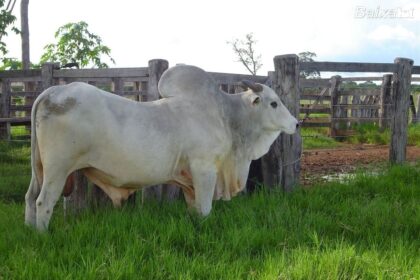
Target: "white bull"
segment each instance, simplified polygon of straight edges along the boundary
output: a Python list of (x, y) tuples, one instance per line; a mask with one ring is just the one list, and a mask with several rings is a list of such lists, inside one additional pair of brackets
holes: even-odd
[(175, 183), (181, 187), (189, 205), (194, 207), (200, 215), (210, 214), (213, 199), (229, 199), (245, 187), (251, 161), (264, 155), (281, 131), (291, 134), (295, 132), (298, 122), (287, 110), (273, 90), (264, 85), (247, 82), (248, 90), (237, 94), (230, 95), (220, 91), (214, 80), (205, 72), (197, 67), (182, 65), (171, 68), (164, 73), (159, 83), (159, 91), (163, 98), (158, 101), (139, 103), (109, 93), (87, 84), (78, 82), (49, 88), (40, 95), (34, 103), (32, 113), (32, 178), (26, 196), (25, 223), (46, 231), (55, 205), (63, 191), (66, 180), (73, 171), (80, 170), (110, 197), (116, 207), (138, 188), (164, 183)]

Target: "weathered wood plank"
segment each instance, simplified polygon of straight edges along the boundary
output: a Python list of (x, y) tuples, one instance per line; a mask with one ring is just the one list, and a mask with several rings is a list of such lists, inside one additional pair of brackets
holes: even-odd
[(330, 87), (330, 79), (300, 79), (300, 83), (299, 85), (301, 89), (306, 88), (317, 88)]
[(30, 105), (11, 105), (10, 107), (10, 111), (31, 111), (32, 107), (32, 104), (28, 104)]
[[(262, 159), (264, 184), (269, 187), (282, 187), (284, 191), (289, 191), (293, 190), (295, 186), (299, 184), (300, 164), (300, 159), (302, 150), (302, 142), (300, 132), (291, 135), (287, 135), (283, 133), (275, 140), (268, 153)], [(283, 103), (289, 110), (291, 114), (298, 118), (300, 107), (300, 100), (299, 79), (300, 75), (299, 62), (299, 58), (295, 55), (284, 55), (274, 57), (275, 72), (272, 78), (273, 88), (279, 96)]]
[(340, 96), (352, 96), (356, 95), (369, 96), (375, 96), (380, 95), (380, 90), (379, 88), (377, 89), (346, 89), (340, 90), (337, 94)]
[(304, 100), (312, 101), (313, 100), (322, 102), (324, 101), (328, 101), (332, 98), (331, 97), (329, 94), (323, 95), (325, 96), (321, 96), (318, 94), (302, 94), (301, 97), (302, 102)]
[(385, 74), (382, 81), (381, 92), (379, 100), (379, 108), (380, 106), (379, 115), (380, 118), (379, 123), (379, 127), (382, 129), (389, 128), (391, 122), (392, 110), (392, 96), (391, 98), (392, 90), (392, 74)]
[(36, 83), (41, 82), (41, 75), (33, 77), (28, 77), (12, 78), (14, 77), (9, 78), (10, 81), (15, 83), (18, 82), (26, 83), (27, 82), (31, 82)]
[(337, 72), (394, 72), (395, 68), (395, 65), (391, 63), (379, 63), (345, 62), (300, 62), (300, 70), (302, 71)]
[(10, 117), (8, 118), (0, 118), (0, 123), (20, 124), (29, 124), (31, 122), (31, 118), (29, 117)]
[(54, 78), (117, 78), (140, 77), (147, 77), (149, 73), (147, 66), (142, 68), (115, 68), (93, 69), (64, 69), (54, 70)]
[(404, 162), (406, 158), (406, 149), (407, 141), (408, 121), (409, 103), (412, 65), (413, 67), (413, 60), (404, 58), (396, 58), (394, 62), (396, 66), (393, 76), (392, 96), (393, 102), (393, 109), (394, 117), (391, 124), (391, 142), (389, 155), (391, 163), (400, 164)]
[(414, 101), (414, 99), (413, 95), (410, 95), (410, 105), (411, 117), (411, 121), (412, 123), (416, 123), (418, 118), (417, 117), (417, 113)]
[(51, 86), (54, 85), (54, 81), (53, 74), (54, 69), (57, 65), (53, 63), (44, 63), (46, 64), (42, 65), (41, 71), (42, 77), (42, 86), (43, 90), (45, 90)]
[(420, 97), (418, 97), (417, 102), (417, 118), (416, 123), (419, 122), (420, 122), (420, 112), (419, 114), (420, 106)]
[(109, 77), (103, 77), (99, 78), (95, 77), (96, 78), (88, 77), (62, 77), (59, 79), (63, 82), (67, 84), (73, 82), (84, 82), (93, 85), (98, 86), (94, 84), (111, 84), (113, 80), (113, 78)]
[(420, 74), (420, 65), (416, 66), (413, 66), (412, 69), (412, 74)]
[(28, 70), (16, 70), (0, 71), (0, 79), (8, 79), (10, 78), (15, 79), (15, 78), (19, 79), (19, 80), (23, 78), (36, 77), (39, 79), (39, 78), (41, 75), (41, 69), (32, 69)]
[(332, 116), (331, 124), (330, 133), (332, 137), (337, 136), (336, 132), (340, 129), (340, 122), (337, 121), (341, 114), (341, 108), (337, 105), (340, 105), (340, 101), (339, 90), (341, 82), (341, 77), (339, 76), (333, 76), (331, 79), (331, 85), (330, 89), (331, 103), (330, 101), (331, 107), (331, 118)]
[(347, 82), (352, 81), (356, 82), (357, 81), (381, 81), (382, 79), (382, 77), (378, 76), (372, 77), (368, 77), (369, 76), (365, 77), (343, 77), (342, 80), (343, 81)]
[(241, 74), (220, 73), (216, 72), (208, 72), (216, 81), (219, 84), (234, 84), (238, 83), (243, 80), (250, 80), (258, 83), (265, 84), (268, 78), (267, 76), (257, 76)]
[(314, 128), (315, 127), (329, 127), (331, 126), (331, 122), (326, 122), (310, 121), (305, 121), (302, 123), (302, 127)]
[(37, 96), (42, 92), (38, 91), (21, 91), (17, 92), (11, 92), (11, 96), (13, 97), (17, 96), (22, 97), (28, 97), (26, 96), (35, 97)]
[(121, 95), (122, 91), (123, 93), (124, 86), (124, 82), (122, 78), (118, 77), (114, 78), (113, 79), (113, 87), (112, 92), (113, 90), (114, 94)]
[(309, 114), (329, 114), (331, 113), (331, 109), (330, 107), (320, 106), (312, 106), (314, 107), (305, 106), (301, 105), (300, 112), (300, 113)]
[(82, 171), (79, 170), (70, 175), (72, 179), (73, 189), (72, 193), (68, 196), (64, 198), (64, 202), (63, 206), (65, 215), (73, 215), (78, 213), (82, 210), (86, 208), (88, 204), (88, 185), (87, 178), (83, 175)]
[[(10, 116), (10, 99), (11, 101), (10, 94), (11, 89), (10, 86), (10, 82), (7, 78), (2, 80), (2, 85), (1, 90), (2, 88), (0, 101), (1, 103), (1, 109), (0, 116), (2, 119), (5, 118), (9, 118)], [(3, 139), (10, 140), (11, 137), (10, 122), (0, 122), (0, 139)]]

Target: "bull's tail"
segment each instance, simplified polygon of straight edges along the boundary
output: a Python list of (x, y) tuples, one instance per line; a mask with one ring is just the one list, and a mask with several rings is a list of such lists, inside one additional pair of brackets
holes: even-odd
[(35, 101), (32, 108), (31, 119), (31, 160), (32, 176), (30, 184), (27, 192), (25, 198), (26, 202), (25, 217), (25, 223), (28, 225), (36, 225), (36, 208), (35, 203), (38, 196), (40, 192), (43, 181), (43, 170), (41, 158), (37, 140), (36, 125), (36, 116), (37, 108), (39, 103), (42, 98), (40, 95)]
[(40, 189), (41, 185), (42, 187), (43, 175), (42, 164), (38, 145), (36, 129), (36, 114), (38, 105), (42, 98), (40, 95), (40, 98), (37, 98), (34, 103), (32, 108), (31, 117), (31, 157), (32, 175), (36, 181), (36, 182)]

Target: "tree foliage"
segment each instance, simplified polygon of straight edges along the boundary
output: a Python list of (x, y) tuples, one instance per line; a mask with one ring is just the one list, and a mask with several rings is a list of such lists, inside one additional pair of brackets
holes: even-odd
[(242, 63), (246, 68), (252, 75), (256, 75), (258, 71), (262, 66), (261, 59), (261, 55), (256, 53), (255, 46), (257, 42), (254, 38), (253, 33), (249, 33), (245, 35), (245, 39), (235, 39), (231, 41), (226, 42), (233, 47), (232, 48), (238, 60), (237, 61)]
[(14, 23), (16, 20), (16, 18), (12, 13), (14, 7), (16, 2), (16, 0), (8, 0), (6, 4), (6, 0), (0, 0), (0, 55), (4, 56), (8, 53), (7, 48), (5, 43), (2, 39), (7, 36), (9, 31), (9, 28), (18, 35), (19, 31), (15, 26), (14, 28)]
[[(21, 61), (16, 58), (15, 58), (6, 57), (2, 59), (0, 66), (0, 71), (15, 70), (22, 70), (22, 61)], [(41, 68), (41, 64), (38, 64), (30, 63), (29, 69), (39, 69)]]
[(78, 63), (82, 68), (87, 67), (107, 68), (108, 64), (103, 61), (103, 57), (108, 58), (112, 63), (116, 63), (110, 54), (112, 49), (103, 44), (101, 37), (93, 33), (88, 30), (88, 24), (83, 21), (75, 23), (69, 23), (62, 26), (55, 32), (56, 43), (49, 44), (44, 47), (45, 52), (41, 58), (41, 64), (48, 61), (55, 62), (60, 62), (62, 65), (74, 62)]
[(0, 71), (9, 70), (20, 70), (21, 68), (21, 61), (20, 61), (15, 58), (10, 58), (6, 57), (2, 59), (2, 65), (0, 65)]
[[(298, 54), (300, 62), (311, 62), (316, 61), (313, 59), (317, 57), (316, 53), (307, 51), (306, 52), (302, 52)], [(320, 78), (320, 72), (316, 70), (308, 71), (310, 70), (304, 70), (306, 71), (301, 71), (301, 75), (306, 78)]]

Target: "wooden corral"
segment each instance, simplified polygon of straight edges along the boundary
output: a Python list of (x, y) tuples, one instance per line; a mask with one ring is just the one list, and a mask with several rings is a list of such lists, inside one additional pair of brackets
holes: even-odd
[[(399, 163), (405, 161), (405, 150), (407, 134), (408, 113), (411, 109), (412, 121), (417, 121), (417, 114), (414, 104), (414, 99), (410, 97), (411, 74), (420, 74), (420, 66), (414, 66), (410, 59), (396, 59), (394, 63), (350, 63), (328, 62), (299, 62), (297, 55), (283, 55), (274, 58), (275, 71), (265, 76), (257, 76), (221, 73), (210, 73), (220, 85), (221, 89), (229, 93), (238, 92), (240, 81), (249, 80), (269, 85), (272, 87), (292, 114), (303, 119), (302, 125), (311, 127), (318, 126), (326, 126), (331, 128), (331, 135), (339, 135), (352, 123), (373, 121), (382, 127), (390, 127), (392, 134), (390, 150), (390, 162)], [(136, 68), (92, 69), (60, 69), (59, 65), (51, 63), (44, 64), (41, 69), (18, 71), (0, 71), (1, 96), (0, 101), (0, 139), (11, 139), (11, 126), (24, 125), (30, 130), (30, 114), (33, 100), (45, 89), (53, 85), (65, 84), (75, 81), (83, 81), (119, 95), (141, 102), (159, 99), (157, 86), (160, 76), (168, 67), (168, 62), (164, 60), (150, 60), (148, 67)], [(281, 135), (274, 143), (269, 152), (255, 168), (251, 167), (251, 176), (257, 177), (267, 185), (289, 191), (299, 183), (300, 159), (302, 151), (300, 134), (290, 135)], [(320, 72), (365, 72), (386, 73), (381, 77), (349, 77), (334, 76), (329, 79), (302, 79), (300, 73), (304, 70), (316, 70)], [(82, 208), (86, 203), (86, 181), (78, 174), (74, 181), (76, 191), (68, 200), (69, 208)], [(171, 187), (159, 186), (144, 193), (144, 197), (172, 198), (176, 195)], [(369, 81), (382, 81), (382, 86), (374, 89), (359, 88), (353, 89), (345, 86), (345, 82)], [(312, 114), (321, 114), (326, 117), (312, 118)], [(100, 200), (101, 193), (93, 196)]]

